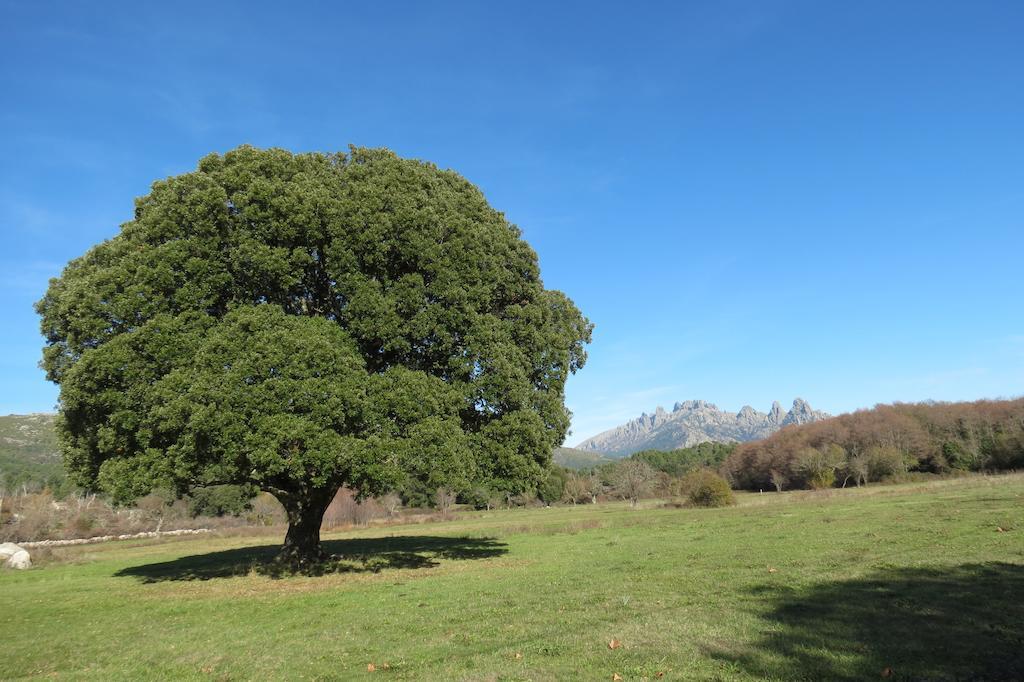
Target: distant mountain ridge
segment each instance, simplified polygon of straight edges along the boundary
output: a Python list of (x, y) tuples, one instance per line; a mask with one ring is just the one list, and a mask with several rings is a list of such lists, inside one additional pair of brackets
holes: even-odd
[(775, 401), (767, 414), (746, 406), (736, 413), (722, 411), (714, 404), (701, 400), (688, 400), (674, 405), (672, 411), (668, 412), (659, 406), (653, 414), (644, 413), (638, 418), (589, 438), (575, 447), (580, 450), (594, 451), (617, 457), (623, 457), (638, 451), (649, 449), (671, 450), (693, 446), (705, 441), (730, 442), (743, 442), (765, 438), (785, 426), (810, 423), (829, 418), (830, 414), (815, 410), (803, 399), (796, 397), (790, 410), (784, 413), (779, 402)]

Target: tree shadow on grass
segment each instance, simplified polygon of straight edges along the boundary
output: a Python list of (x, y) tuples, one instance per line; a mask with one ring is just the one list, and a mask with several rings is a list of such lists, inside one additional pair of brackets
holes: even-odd
[(499, 556), (507, 552), (507, 545), (492, 538), (413, 536), (390, 537), (323, 541), (322, 548), (329, 557), (322, 562), (299, 568), (276, 561), (280, 546), (274, 545), (241, 548), (183, 557), (171, 561), (128, 567), (114, 574), (118, 577), (134, 577), (145, 583), (202, 580), (240, 576), (254, 573), (277, 579), (298, 575), (315, 576), (339, 573), (375, 573), (388, 569), (417, 569), (438, 566), (438, 559), (475, 560)]
[(710, 647), (705, 650), (710, 656), (731, 662), (755, 676), (779, 679), (824, 680), (890, 679), (895, 680), (1024, 680), (1024, 566), (1004, 563), (960, 565), (943, 569), (911, 568), (881, 570), (861, 579), (823, 584), (797, 590), (767, 586), (755, 589), (755, 595), (775, 601), (767, 617), (770, 628), (753, 647)]

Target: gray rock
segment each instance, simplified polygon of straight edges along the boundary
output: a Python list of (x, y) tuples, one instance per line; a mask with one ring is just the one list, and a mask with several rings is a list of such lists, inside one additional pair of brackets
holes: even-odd
[(1, 544), (0, 545), (0, 563), (5, 561), (16, 553), (24, 549), (15, 543), (6, 542)]
[(814, 410), (802, 398), (796, 398), (789, 413), (783, 413), (781, 406), (776, 400), (768, 413), (762, 413), (746, 405), (736, 414), (721, 411), (714, 404), (701, 400), (688, 400), (674, 405), (670, 413), (659, 406), (651, 416), (645, 413), (638, 418), (585, 440), (576, 448), (621, 457), (646, 449), (672, 450), (709, 441), (726, 442), (741, 442), (765, 438), (784, 426), (808, 423), (828, 418), (829, 414)]
[(782, 426), (805, 424), (820, 420), (829, 416), (822, 412), (813, 410), (809, 404), (801, 398), (794, 399), (792, 408), (782, 422)]
[(22, 569), (26, 569), (32, 566), (29, 552), (16, 544), (12, 543), (4, 543), (0, 545), (0, 560), (6, 568)]
[(22, 549), (8, 558), (5, 565), (9, 568), (21, 570), (31, 568), (32, 565), (29, 552)]

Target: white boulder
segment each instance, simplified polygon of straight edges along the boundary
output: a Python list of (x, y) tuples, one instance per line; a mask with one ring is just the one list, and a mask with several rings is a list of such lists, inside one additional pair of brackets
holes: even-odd
[(0, 560), (6, 568), (22, 569), (26, 569), (32, 566), (29, 552), (14, 543), (2, 543), (0, 546)]
[(29, 552), (25, 550), (21, 550), (7, 560), (6, 567), (21, 570), (31, 568), (32, 565)]

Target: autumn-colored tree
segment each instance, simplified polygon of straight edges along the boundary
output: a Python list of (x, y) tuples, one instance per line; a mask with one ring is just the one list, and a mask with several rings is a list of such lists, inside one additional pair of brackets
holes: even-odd
[(788, 427), (763, 440), (739, 445), (728, 457), (722, 467), (737, 487), (758, 490), (773, 484), (772, 472), (793, 472), (792, 483), (810, 485), (810, 478), (799, 475), (798, 464), (811, 448), (825, 454), (833, 446), (845, 452), (838, 468), (844, 482), (856, 481), (858, 485), (901, 475), (909, 471), (940, 473), (956, 470), (980, 471), (1024, 468), (1024, 399), (1017, 400), (882, 405), (810, 424)]
[(563, 492), (564, 499), (575, 506), (579, 502), (589, 499), (590, 495), (590, 487), (588, 477), (575, 473), (571, 473), (566, 479)]
[(775, 486), (777, 492), (782, 492), (784, 486), (789, 483), (789, 476), (779, 469), (771, 469), (769, 473), (772, 484)]
[(627, 459), (618, 463), (612, 471), (611, 478), (614, 492), (622, 498), (630, 501), (631, 506), (635, 507), (639, 499), (649, 494), (656, 480), (656, 471), (644, 461), (633, 459)]

